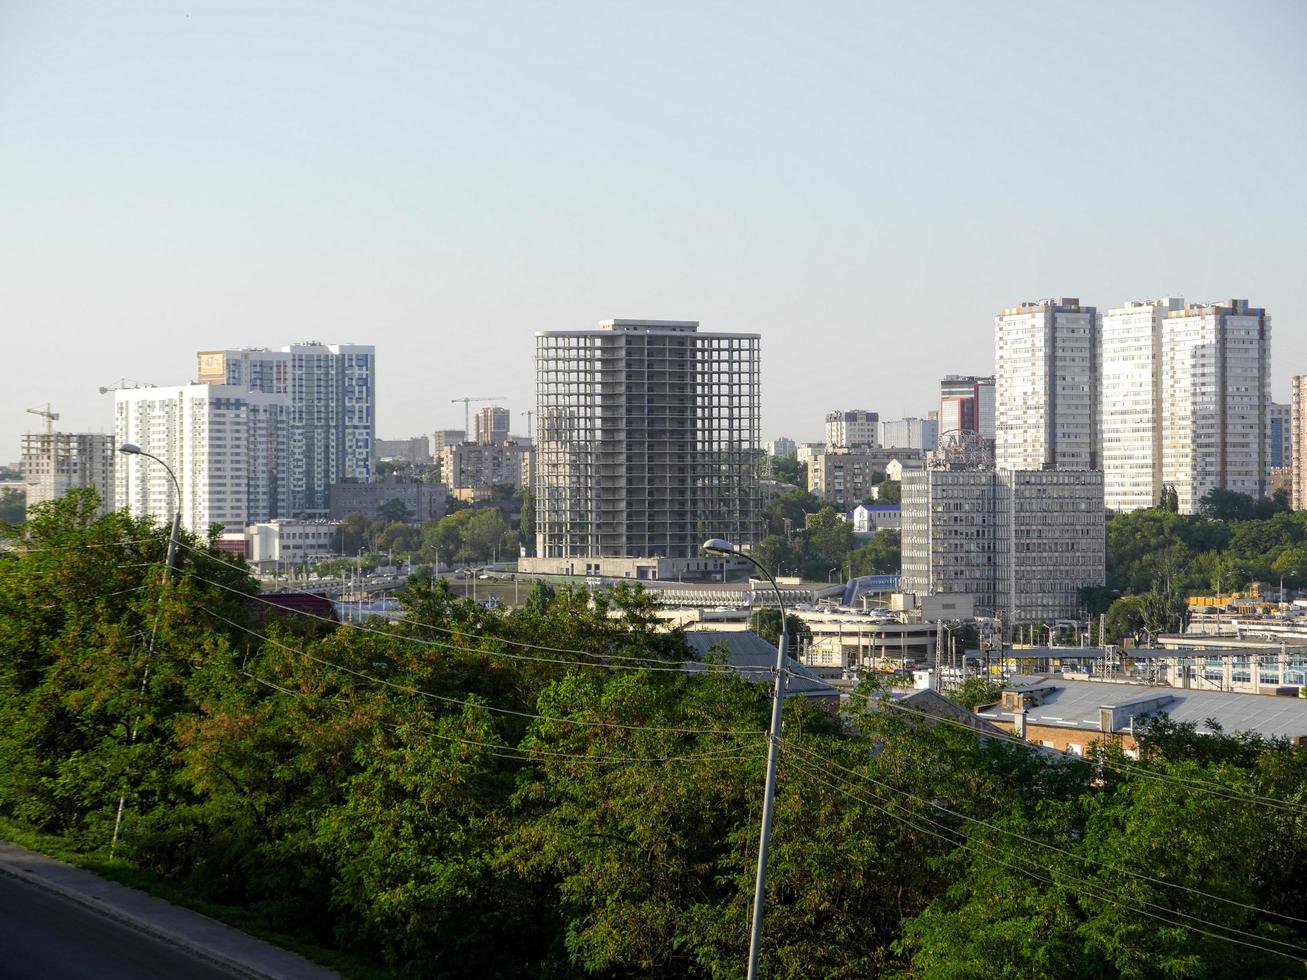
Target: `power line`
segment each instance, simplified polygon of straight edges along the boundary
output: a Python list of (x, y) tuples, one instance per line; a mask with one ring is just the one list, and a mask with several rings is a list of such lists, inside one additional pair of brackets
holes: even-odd
[(203, 606), (197, 606), (200, 610), (271, 645), (324, 666), (350, 674), (368, 682), (441, 702), (484, 709), (494, 713), (548, 721), (555, 721), (578, 726), (636, 731), (706, 735), (747, 736), (760, 736), (768, 734), (760, 730), (732, 730), (636, 725), (574, 719), (515, 710), (442, 695), (386, 680), (319, 657), (257, 632)]
[[(743, 669), (724, 664), (708, 664), (697, 661), (683, 661), (678, 665), (665, 659), (628, 656), (575, 650), (559, 650), (576, 656), (600, 658), (604, 661), (630, 661), (634, 663), (597, 662), (592, 660), (569, 660), (546, 657), (535, 657), (495, 650), (472, 649), (436, 640), (410, 636), (386, 630), (379, 630), (359, 623), (343, 622), (304, 610), (293, 610), (296, 614), (328, 624), (335, 628), (345, 628), (421, 645), (467, 653), (479, 653), (497, 658), (534, 662), (616, 669), (643, 670), (683, 673), (717, 673), (737, 675)], [(284, 612), (286, 608), (273, 601), (191, 573), (191, 579), (261, 603)], [(698, 670), (688, 672), (683, 665), (693, 663)], [(493, 636), (481, 638), (493, 642), (499, 639)]]
[[(528, 649), (567, 654), (578, 652), (567, 648), (554, 648), (546, 645), (497, 636), (493, 638), (503, 643)], [(430, 629), (457, 637), (460, 631), (449, 627), (417, 621), (406, 615), (405, 622), (411, 625)], [(616, 630), (615, 634), (621, 636), (637, 636), (643, 638), (648, 634), (635, 630)], [(207, 554), (213, 557), (212, 553), (183, 543), (181, 546), (190, 550)], [(247, 572), (248, 568), (215, 558), (219, 562)], [(632, 659), (654, 659), (652, 658), (628, 658)]]
[[(449, 736), (416, 726), (403, 726), (385, 722), (378, 722), (383, 728), (402, 734), (406, 730), (438, 739), (488, 750), (487, 754), (517, 761), (539, 761), (540, 757), (599, 764), (658, 763), (727, 758), (746, 760), (761, 757), (761, 752), (741, 752), (738, 747), (692, 754), (655, 757), (647, 756), (619, 756), (553, 752), (549, 750), (519, 747)], [(284, 688), (241, 670), (248, 678), (282, 693), (306, 700), (307, 695)], [(470, 703), (470, 707), (488, 709), (489, 705)]]
[[(1052, 749), (1065, 761), (1073, 761), (1092, 767), (1099, 765), (1124, 774), (1148, 778), (1189, 787), (1237, 802), (1250, 803), (1294, 813), (1307, 813), (1307, 806), (1260, 795), (1239, 793), (1206, 781), (1156, 772), (1139, 766), (1128, 766), (1115, 763), (1101, 757), (1091, 759)], [(918, 710), (896, 702), (889, 698), (883, 698), (877, 703), (895, 710), (915, 715), (933, 722), (938, 722), (961, 728), (974, 736), (1010, 742), (1031, 751), (1048, 749), (1013, 735), (999, 731), (980, 730), (963, 722)]]
[[(1286, 951), (1265, 946), (1172, 919), (1116, 899), (1100, 891), (1082, 879), (1077, 882), (1078, 888), (1057, 880), (1056, 872), (1041, 865), (1047, 876), (1038, 874), (1026, 867), (1013, 864), (976, 849), (970, 842), (974, 839), (980, 846), (989, 848), (1009, 857), (1022, 858), (985, 842), (971, 837), (960, 831), (949, 829), (951, 836), (919, 826), (889, 809), (848, 789), (839, 782), (830, 782), (817, 771), (801, 763), (791, 760), (796, 769), (810, 778), (874, 808), (920, 832), (937, 837), (955, 846), (964, 848), (1000, 865), (1028, 876), (1037, 881), (1074, 893), (1081, 890), (1091, 898), (1109, 903), (1136, 914), (1147, 916), (1171, 926), (1185, 929), (1205, 936), (1293, 959), (1299, 962), (1307, 961)], [(1169, 913), (1195, 919), (1215, 928), (1228, 929), (1232, 928), (1168, 909)], [(1282, 941), (1259, 936), (1264, 941), (1278, 942)]]
[(1300, 923), (1307, 924), (1305, 919), (1216, 895), (1176, 882), (1171, 882), (1104, 861), (1078, 854), (1056, 845), (1009, 830), (991, 822), (955, 811), (935, 801), (924, 798), (881, 781), (828, 759), (788, 739), (782, 739), (782, 744), (814, 758), (823, 764), (869, 782), (887, 791), (898, 794), (968, 822), (981, 825), (1013, 838), (1089, 863), (1142, 880), (1183, 891), (1212, 900)]

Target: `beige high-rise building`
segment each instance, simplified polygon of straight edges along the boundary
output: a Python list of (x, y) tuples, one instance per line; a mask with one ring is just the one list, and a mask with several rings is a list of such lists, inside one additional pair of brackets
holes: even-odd
[(1029, 302), (1001, 311), (995, 318), (996, 391), (995, 396), (995, 464), (999, 469), (1034, 470), (1049, 468), (1089, 470), (1098, 468), (1097, 408), (1098, 404), (1098, 314), (1093, 306), (1082, 306), (1077, 298)]
[(1268, 491), (1267, 434), (1269, 391), (1270, 318), (1263, 309), (1250, 307), (1247, 300), (1232, 299), (1228, 303), (1186, 307), (1168, 312), (1162, 323), (1162, 396), (1161, 403), (1162, 457), (1162, 484), (1176, 487), (1180, 513), (1194, 513), (1209, 490), (1220, 488), (1260, 497)]
[(1307, 375), (1297, 375), (1292, 378), (1291, 387), (1291, 502), (1295, 510), (1307, 510)]
[(508, 409), (498, 406), (485, 406), (477, 411), (473, 419), (474, 425), (475, 442), (481, 445), (501, 445), (508, 439), (511, 419), (511, 414)]

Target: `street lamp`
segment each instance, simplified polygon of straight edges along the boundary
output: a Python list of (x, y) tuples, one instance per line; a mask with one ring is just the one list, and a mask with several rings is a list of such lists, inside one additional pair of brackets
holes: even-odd
[(166, 560), (167, 571), (170, 578), (174, 570), (179, 542), (182, 496), (179, 483), (175, 474), (170, 466), (163, 460), (157, 456), (141, 449), (138, 445), (131, 443), (124, 443), (118, 448), (118, 452), (128, 455), (142, 456), (153, 460), (160, 464), (168, 474), (174, 486), (176, 493), (176, 505), (172, 523), (171, 532)]
[(782, 595), (774, 579), (764, 566), (749, 554), (738, 551), (733, 545), (724, 539), (714, 538), (705, 542), (702, 547), (705, 554), (728, 555), (744, 558), (758, 568), (771, 585), (780, 611), (780, 630), (774, 671), (775, 675), (763, 809), (753, 905), (752, 925), (747, 976), (749, 980), (756, 980), (759, 958), (768, 848), (772, 823), (785, 682), (785, 664), (787, 645), (787, 617)]
[[(175, 567), (179, 541), (181, 497), (180, 486), (175, 474), (165, 461), (132, 443), (124, 443), (119, 447), (118, 452), (128, 455), (143, 456), (158, 462), (168, 474), (176, 492), (176, 502), (166, 559), (164, 586), (171, 580)], [(160, 617), (163, 607), (164, 592), (161, 588), (159, 606), (150, 635), (147, 651), (147, 662), (144, 669), (141, 689), (143, 696), (148, 682), (150, 662), (153, 658), (154, 646)], [(125, 792), (123, 792), (118, 803), (111, 843), (110, 858), (114, 854), (119, 837), (125, 806)], [(129, 735), (131, 743), (135, 741), (139, 716), (133, 719)]]

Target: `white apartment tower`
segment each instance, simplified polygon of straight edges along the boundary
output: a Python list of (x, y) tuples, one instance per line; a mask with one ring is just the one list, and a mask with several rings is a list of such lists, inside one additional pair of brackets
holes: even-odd
[(1167, 312), (1162, 324), (1161, 464), (1163, 485), (1176, 487), (1181, 513), (1193, 513), (1207, 492), (1217, 487), (1260, 497), (1268, 492), (1267, 427), (1270, 388), (1269, 379), (1270, 319), (1263, 309), (1250, 307), (1247, 300), (1234, 299), (1225, 304), (1185, 307)]
[(537, 446), (536, 482), (537, 556), (545, 561), (610, 557), (700, 559), (703, 539), (718, 535), (738, 545), (756, 542), (761, 525), (756, 465), (760, 454), (759, 335), (702, 332), (697, 322), (617, 319), (600, 322), (598, 330), (537, 332), (536, 336)]
[(1098, 402), (1098, 318), (1096, 310), (1072, 298), (1024, 303), (1002, 311), (995, 317), (996, 378), (995, 463), (999, 469), (1034, 470), (1049, 468), (1089, 470), (1098, 468), (1097, 408)]
[(831, 411), (826, 416), (826, 449), (878, 448), (878, 413), (864, 410)]
[(291, 516), (328, 512), (328, 485), (345, 481), (366, 482), (371, 479), (375, 436), (375, 347), (368, 345), (331, 345), (307, 342), (276, 349), (250, 348), (208, 351), (198, 353), (200, 384), (226, 384), (242, 390), (287, 396), (290, 405), (291, 449), (288, 474)]
[(99, 515), (115, 510), (114, 467), (115, 446), (111, 435), (99, 434), (44, 432), (23, 435), (20, 471), (26, 488), (26, 506), (29, 511), (36, 505), (61, 498), (70, 490), (78, 488), (95, 488), (100, 496)]
[(291, 412), (288, 395), (263, 393), (239, 386), (197, 384), (172, 387), (129, 389), (115, 391), (115, 443), (133, 443), (167, 463), (176, 475), (182, 495), (179, 505), (169, 474), (157, 462), (141, 456), (122, 457), (115, 466), (115, 503), (136, 517), (152, 516), (164, 524), (180, 509), (184, 528), (204, 538), (213, 524), (221, 525), (226, 532), (243, 531), (247, 525), (286, 516), (289, 509), (288, 462), (291, 455)]
[(1162, 326), (1168, 313), (1185, 308), (1183, 298), (1163, 298), (1145, 301), (1133, 301), (1104, 313), (1101, 325), (1101, 392), (1099, 425), (1105, 501), (1107, 508), (1123, 512), (1157, 506), (1162, 490), (1162, 400), (1163, 385)]
[(1291, 402), (1290, 437), (1291, 441), (1290, 462), (1291, 468), (1291, 506), (1296, 510), (1307, 510), (1307, 375), (1295, 375), (1291, 382)]

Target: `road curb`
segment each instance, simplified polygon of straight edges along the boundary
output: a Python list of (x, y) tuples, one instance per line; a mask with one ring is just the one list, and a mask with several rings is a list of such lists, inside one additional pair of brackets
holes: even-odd
[(76, 871), (103, 883), (161, 903), (173, 910), (178, 910), (220, 932), (229, 932), (249, 942), (262, 944), (282, 957), (293, 957), (303, 962), (304, 969), (296, 972), (306, 977), (339, 978), (338, 974), (288, 950), (284, 950), (211, 917), (111, 880), (8, 841), (0, 840), (0, 874), (40, 889), (186, 953), (191, 956), (253, 980), (283, 980), (287, 975), (284, 969), (273, 972), (252, 964), (248, 960), (228, 955), (177, 930), (168, 928), (116, 906), (110, 902), (53, 880), (41, 873), (41, 865)]

